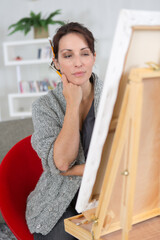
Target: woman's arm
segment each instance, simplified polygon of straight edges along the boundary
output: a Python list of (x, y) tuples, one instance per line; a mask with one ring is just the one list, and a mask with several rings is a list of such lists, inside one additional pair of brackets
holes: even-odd
[(71, 83), (69, 83), (64, 75), (62, 75), (63, 87), (63, 94), (66, 100), (66, 112), (65, 114), (63, 126), (55, 142), (54, 147), (54, 162), (57, 168), (61, 171), (67, 171), (72, 162), (75, 160), (78, 154), (79, 148), (80, 135), (79, 130), (79, 108), (82, 98), (82, 88)]

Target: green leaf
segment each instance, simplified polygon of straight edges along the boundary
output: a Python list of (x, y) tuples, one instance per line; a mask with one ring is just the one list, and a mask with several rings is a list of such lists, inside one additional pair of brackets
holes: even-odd
[(50, 14), (46, 20), (48, 20), (52, 18), (57, 15), (61, 14), (61, 9), (59, 9), (55, 11)]
[(38, 13), (36, 16), (36, 20), (39, 21), (41, 20), (41, 13)]
[(49, 19), (48, 24), (52, 24), (52, 25), (56, 24), (65, 25), (65, 22), (64, 21), (54, 20), (50, 20)]
[(30, 31), (31, 27), (29, 26), (27, 26), (24, 32), (25, 35)]
[(31, 20), (29, 19), (31, 18), (25, 17), (27, 18), (23, 18), (16, 23), (18, 24), (25, 23)]
[(30, 13), (30, 17), (33, 19), (37, 17), (37, 16), (32, 10)]
[(18, 26), (22, 26), (20, 25), (25, 24), (30, 21), (30, 18), (24, 18), (20, 20), (16, 23), (14, 24), (13, 24), (8, 27), (8, 30), (12, 28), (13, 27)]
[(10, 33), (8, 34), (10, 35), (18, 31), (24, 31), (24, 27), (22, 26), (18, 26)]
[(31, 29), (30, 23), (29, 23), (25, 25), (24, 34), (26, 35)]
[(41, 25), (42, 27), (46, 27), (48, 24), (47, 25), (46, 20), (41, 20)]

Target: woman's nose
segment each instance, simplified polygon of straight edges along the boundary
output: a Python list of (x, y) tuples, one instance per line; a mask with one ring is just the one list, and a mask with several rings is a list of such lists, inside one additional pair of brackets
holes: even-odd
[(77, 56), (76, 58), (75, 56), (74, 63), (75, 67), (81, 67), (82, 65), (82, 61), (80, 57), (81, 56)]

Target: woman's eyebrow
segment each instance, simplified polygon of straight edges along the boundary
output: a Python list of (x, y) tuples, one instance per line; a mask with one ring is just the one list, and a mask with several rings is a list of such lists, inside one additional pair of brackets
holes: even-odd
[(90, 49), (88, 48), (90, 47), (85, 47), (83, 48), (79, 49), (81, 50)]
[(63, 49), (59, 52), (68, 51), (73, 51), (70, 49)]
[[(59, 52), (69, 51), (72, 52), (74, 50), (70, 49), (63, 49)], [(89, 49), (89, 47), (85, 47), (80, 49), (81, 51), (87, 49)]]

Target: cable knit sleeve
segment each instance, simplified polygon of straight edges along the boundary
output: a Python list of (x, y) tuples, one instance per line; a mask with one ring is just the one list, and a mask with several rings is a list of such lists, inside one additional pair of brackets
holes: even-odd
[(64, 116), (64, 114), (62, 110), (54, 97), (55, 96), (48, 95), (47, 93), (47, 95), (40, 98), (33, 103), (32, 108), (32, 121), (33, 119), (34, 132), (32, 136), (31, 141), (33, 147), (36, 152), (41, 159), (44, 171), (45, 170), (50, 170), (54, 174), (59, 174), (59, 170), (56, 167), (54, 163), (53, 156), (53, 151), (54, 143), (62, 127)]

